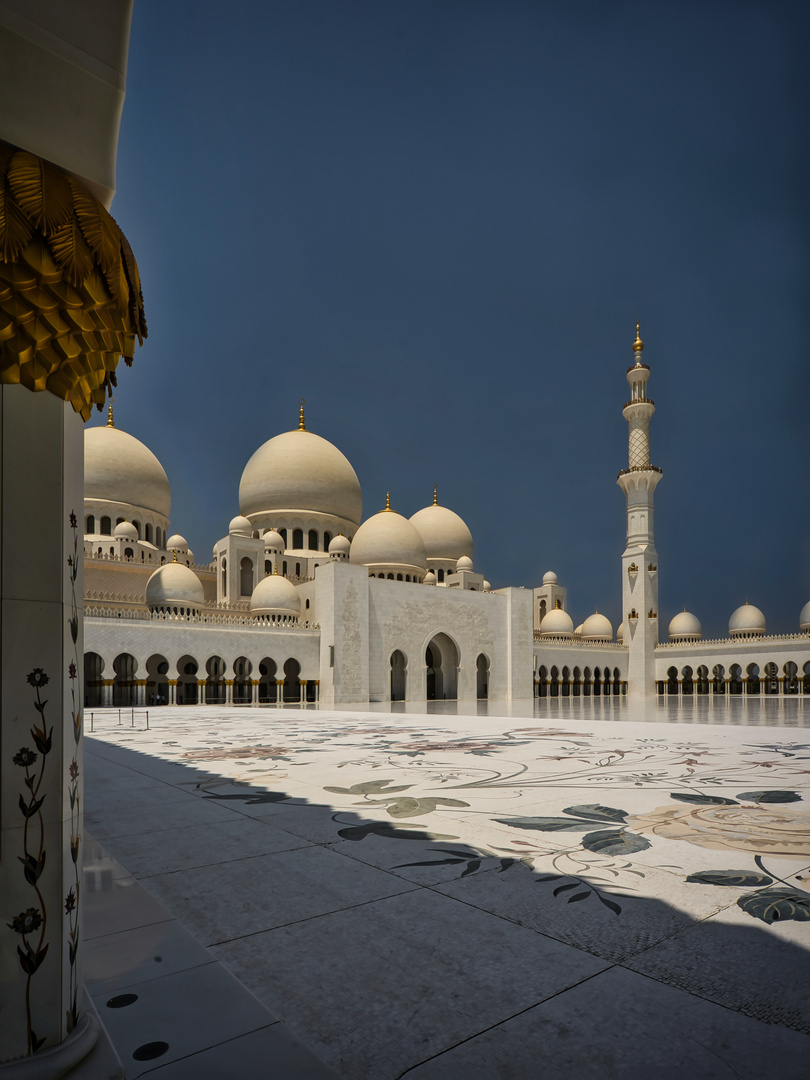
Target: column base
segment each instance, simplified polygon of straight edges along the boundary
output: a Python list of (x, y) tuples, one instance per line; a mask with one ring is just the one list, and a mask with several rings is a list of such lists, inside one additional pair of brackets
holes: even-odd
[(76, 1027), (66, 1039), (57, 1046), (26, 1057), (0, 1064), (0, 1080), (41, 1080), (45, 1076), (50, 1080), (57, 1080), (67, 1074), (89, 1055), (96, 1045), (101, 1031), (100, 1022), (93, 1012), (85, 1012), (81, 1017)]

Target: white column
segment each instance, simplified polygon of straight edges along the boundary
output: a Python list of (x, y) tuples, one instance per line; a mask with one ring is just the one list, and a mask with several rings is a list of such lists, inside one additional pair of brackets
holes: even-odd
[(82, 943), (80, 934), (83, 779), (82, 728), (83, 676), (82, 601), (83, 423), (71, 407), (47, 391), (34, 393), (19, 385), (0, 385), (0, 440), (2, 559), (0, 566), (0, 741), (2, 856), (0, 876), (0, 1062), (22, 1057), (57, 1046), (75, 1033), (60, 1053), (69, 1055), (91, 1026), (80, 1014)]

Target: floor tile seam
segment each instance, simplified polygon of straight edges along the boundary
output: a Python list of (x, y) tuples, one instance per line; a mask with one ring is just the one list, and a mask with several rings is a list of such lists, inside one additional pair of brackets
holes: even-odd
[(143, 1069), (139, 1072), (132, 1075), (132, 1080), (137, 1080), (141, 1077), (150, 1075), (159, 1076), (160, 1070), (176, 1067), (179, 1063), (188, 1061), (199, 1055), (216, 1048), (238, 1040), (258, 1032), (264, 1031), (283, 1023), (279, 1018), (272, 1022), (244, 1032), (227, 1039), (212, 1043), (208, 1046), (176, 1058)]
[(122, 983), (120, 987), (112, 991), (100, 990), (92, 992), (88, 991), (98, 1007), (98, 1000), (103, 996), (115, 995), (131, 987), (147, 987), (178, 975), (184, 975), (190, 972), (213, 966), (222, 966), (221, 962), (209, 954), (207, 948), (195, 939), (195, 943), (200, 953), (204, 954), (204, 958), (198, 963), (192, 963), (185, 967), (148, 977), (135, 982), (127, 981)]
[[(83, 935), (83, 940), (87, 940), (100, 941), (105, 938), (114, 938), (120, 935), (136, 931), (142, 929), (142, 927), (134, 927), (109, 931), (108, 933), (96, 935), (95, 937), (88, 938), (85, 925), (85, 932)], [(182, 928), (182, 925), (177, 918), (166, 911), (166, 918), (158, 920), (153, 923), (143, 924), (147, 926), (154, 926), (161, 925), (165, 923), (175, 923)], [(87, 921), (87, 915), (85, 911), (85, 924)]]
[(737, 906), (737, 901), (730, 901), (729, 903), (718, 908), (714, 911), (700, 916), (694, 915), (679, 908), (675, 909), (688, 917), (690, 921), (684, 925), (675, 927), (672, 931), (654, 942), (650, 942), (617, 962), (619, 964), (626, 964), (650, 951), (676, 939), (685, 936), (690, 933), (699, 925), (710, 922), (714, 919)]
[(396, 1080), (402, 1080), (407, 1074), (477, 1038), (504, 1025), (509, 1022), (546, 1004), (556, 998), (575, 989), (592, 980), (613, 970), (618, 965), (608, 962), (606, 967), (534, 1002), (530, 1005), (468, 1036), (409, 1067), (397, 1075)]
[(575, 950), (609, 964), (616, 965), (618, 961), (606, 958), (582, 946), (573, 944), (525, 924), (509, 916), (489, 910), (461, 897), (441, 892), (439, 885), (448, 883), (440, 883), (433, 886), (423, 885), (422, 888), (446, 899), (460, 902), (481, 913), (518, 927), (525, 931)]
[(354, 910), (390, 900), (419, 891), (420, 886), (413, 884), (411, 888), (362, 901), (283, 923), (253, 931), (232, 938), (210, 943), (204, 947), (209, 949), (232, 944), (267, 933), (271, 933), (317, 920), (339, 915)]
[(234, 863), (245, 862), (258, 858), (269, 858), (275, 855), (282, 855), (294, 851), (302, 850), (307, 847), (315, 847), (320, 846), (310, 842), (304, 841), (300, 846), (288, 848), (282, 848), (275, 851), (223, 859), (215, 859), (211, 862), (197, 864), (172, 870), (163, 870), (135, 875), (136, 880), (140, 882), (147, 882), (155, 878), (169, 878), (174, 875), (192, 872), (219, 866), (229, 866)]
[(110, 931), (107, 933), (89, 937), (85, 933), (81, 940), (89, 942), (95, 941), (103, 937), (107, 937), (113, 934), (143, 929), (157, 925), (167, 921), (171, 921), (174, 917), (169, 914), (169, 919), (163, 918), (141, 923), (135, 926), (128, 926), (123, 929)]
[(680, 993), (684, 993), (700, 1001), (708, 1002), (733, 1014), (743, 1016), (767, 1027), (774, 1027), (804, 1035), (810, 1041), (810, 1032), (792, 1026), (777, 1020), (765, 1020), (755, 1015), (743, 1008), (730, 1005), (691, 988), (667, 981), (648, 972), (640, 971), (628, 966), (628, 960), (616, 962), (615, 966), (635, 975), (642, 977)]

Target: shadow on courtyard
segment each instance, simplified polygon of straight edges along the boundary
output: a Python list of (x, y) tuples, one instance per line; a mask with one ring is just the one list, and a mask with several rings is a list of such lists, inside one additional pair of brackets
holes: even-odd
[[(635, 893), (596, 881), (597, 874), (579, 877), (534, 869), (514, 856), (463, 841), (463, 821), (432, 813), (430, 831), (417, 821), (391, 819), (379, 805), (339, 811), (294, 794), (236, 782), (211, 772), (87, 738), (86, 828), (253, 992), (341, 1075), (377, 1080), (401, 1075), (519, 1077), (532, 1074), (500, 1065), (499, 1036), (524, 1040), (522, 1054), (542, 1053), (552, 1075), (642, 1076), (651, 1067), (668, 1076), (770, 1076), (801, 1076), (810, 1048), (810, 1020), (809, 907), (784, 904), (771, 926), (740, 909), (736, 898), (751, 895), (750, 910), (765, 910), (768, 893), (791, 891), (779, 880), (758, 889), (695, 885), (640, 863)], [(709, 1046), (717, 1071), (707, 1071), (700, 1047)], [(729, 868), (751, 860), (728, 851)], [(787, 882), (799, 896), (807, 875)], [(676, 892), (690, 911), (667, 900)], [(777, 874), (781, 860), (763, 855)]]

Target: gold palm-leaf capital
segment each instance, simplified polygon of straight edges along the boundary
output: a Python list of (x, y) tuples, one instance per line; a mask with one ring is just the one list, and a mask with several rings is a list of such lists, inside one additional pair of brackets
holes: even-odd
[(46, 390), (69, 402), (87, 420), (94, 403), (101, 409), (108, 393), (116, 383), (115, 370), (121, 355), (129, 366), (132, 361), (136, 337), (141, 345), (147, 334), (139, 272), (130, 245), (111, 215), (83, 184), (52, 163), (0, 141), (0, 383), (21, 384), (33, 391)]

